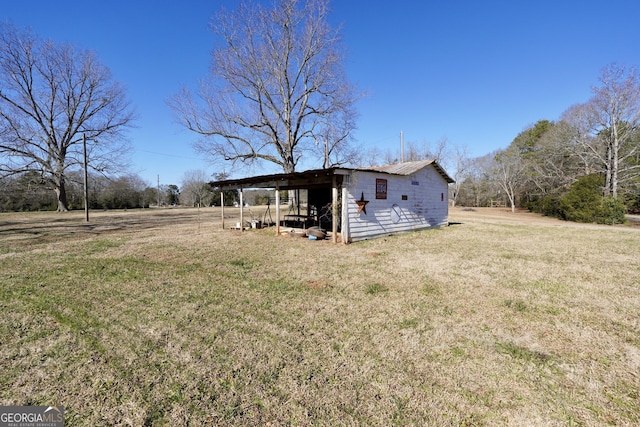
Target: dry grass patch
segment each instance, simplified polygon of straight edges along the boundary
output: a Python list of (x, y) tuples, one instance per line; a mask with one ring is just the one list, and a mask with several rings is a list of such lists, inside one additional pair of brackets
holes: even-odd
[(252, 230), (244, 234), (218, 230), (219, 211), (169, 210), (96, 215), (90, 226), (82, 223), (81, 216), (49, 214), (0, 216), (0, 358), (0, 404), (64, 404), (70, 425), (393, 425), (633, 425), (639, 423), (640, 363), (640, 259), (640, 233), (625, 229), (561, 226), (554, 222), (518, 222), (517, 215), (500, 224), (495, 214), (483, 217), (481, 212), (452, 211), (452, 220), (463, 223), (445, 229), (406, 234), (344, 246), (302, 239), (275, 238), (273, 230)]

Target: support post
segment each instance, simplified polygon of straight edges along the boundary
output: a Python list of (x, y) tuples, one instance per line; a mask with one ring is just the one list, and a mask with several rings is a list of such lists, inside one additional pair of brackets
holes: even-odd
[(239, 196), (240, 200), (240, 231), (243, 232), (244, 230), (243, 204), (244, 206), (243, 197), (243, 190), (244, 189), (240, 188), (240, 192)]
[(347, 202), (348, 196), (348, 191), (343, 180), (342, 194), (341, 197), (342, 202), (341, 225), (342, 244), (347, 244), (349, 240), (349, 233), (350, 233), (349, 229), (348, 208)]
[(222, 228), (224, 231), (225, 226), (224, 213), (224, 192), (221, 187), (220, 189), (220, 193), (221, 211), (221, 220)]
[(337, 178), (335, 173), (332, 178), (332, 241), (334, 244), (337, 243), (338, 206), (338, 197)]
[(279, 236), (280, 234), (280, 203), (279, 186), (280, 185), (276, 184), (275, 194), (276, 214), (275, 212), (276, 218), (276, 235)]

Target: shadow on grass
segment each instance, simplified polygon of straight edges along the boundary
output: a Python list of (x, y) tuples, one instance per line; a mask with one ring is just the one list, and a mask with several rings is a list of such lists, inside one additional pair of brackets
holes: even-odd
[(44, 216), (37, 221), (27, 221), (23, 222), (15, 221), (0, 222), (0, 237), (16, 235), (37, 236), (49, 234), (61, 235), (80, 234), (97, 234), (119, 232), (129, 230), (141, 230), (169, 226), (178, 222), (183, 223), (187, 221), (212, 221), (212, 213), (199, 214), (195, 211), (183, 211), (179, 213), (164, 211), (150, 213), (140, 212), (144, 215), (122, 213), (118, 212), (95, 216), (86, 223), (83, 218), (76, 215), (65, 217), (56, 217), (52, 215), (67, 215), (63, 213), (54, 213)]

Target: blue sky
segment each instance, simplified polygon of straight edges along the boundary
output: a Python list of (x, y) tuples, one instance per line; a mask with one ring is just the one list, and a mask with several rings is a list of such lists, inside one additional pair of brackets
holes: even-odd
[[(541, 119), (556, 120), (570, 105), (587, 101), (603, 67), (613, 62), (640, 67), (640, 2), (633, 0), (549, 0), (527, 1), (469, 0), (431, 1), (423, 0), (371, 1), (332, 0), (332, 23), (341, 24), (347, 55), (346, 67), (349, 79), (368, 95), (357, 104), (359, 116), (355, 139), (364, 148), (399, 149), (400, 131), (404, 132), (405, 143), (433, 143), (445, 137), (451, 144), (467, 146), (471, 155), (479, 156), (507, 146), (521, 130)], [(238, 0), (112, 0), (107, 2), (87, 0), (35, 0), (3, 2), (0, 17), (22, 27), (30, 27), (40, 36), (90, 49), (111, 69), (115, 78), (125, 84), (139, 118), (129, 136), (133, 145), (132, 170), (154, 186), (159, 175), (161, 184), (180, 184), (186, 170), (203, 170), (210, 174), (221, 172), (191, 149), (196, 136), (178, 126), (165, 102), (184, 85), (192, 86), (207, 74), (214, 37), (208, 26), (211, 15), (222, 7), (235, 8)], [(248, 170), (229, 170), (235, 176), (243, 176)]]

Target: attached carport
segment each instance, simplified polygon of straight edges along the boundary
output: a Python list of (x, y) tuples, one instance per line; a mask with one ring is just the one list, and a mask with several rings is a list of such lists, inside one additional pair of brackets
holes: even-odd
[[(284, 174), (275, 174), (210, 182), (211, 187), (221, 189), (222, 221), (222, 227), (225, 228), (224, 215), (224, 191), (231, 190), (239, 190), (240, 198), (240, 218), (241, 230), (244, 229), (244, 211), (243, 190), (248, 189), (275, 189), (275, 213), (276, 235), (280, 235), (280, 225), (282, 221), (280, 207), (280, 191), (304, 189), (312, 191), (326, 189), (331, 191), (331, 206), (332, 210), (331, 233), (333, 243), (337, 243), (338, 229), (338, 223), (342, 215), (338, 210), (339, 202), (339, 188), (344, 193), (347, 189), (342, 185), (345, 176), (349, 175), (350, 170), (341, 168), (331, 168)], [(346, 200), (346, 195), (342, 194), (342, 199)]]

